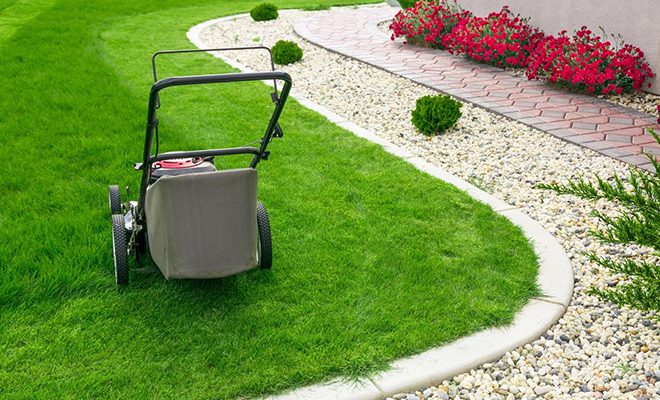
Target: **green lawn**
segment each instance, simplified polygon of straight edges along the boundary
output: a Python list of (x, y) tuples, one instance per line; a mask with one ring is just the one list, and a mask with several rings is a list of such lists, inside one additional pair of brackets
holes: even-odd
[[(184, 35), (190, 26), (210, 18), (249, 10), (256, 1), (108, 0), (62, 0), (42, 1), (0, 0), (0, 234), (0, 398), (111, 398), (231, 398), (272, 393), (338, 376), (360, 377), (383, 368), (390, 360), (413, 354), (488, 326), (505, 325), (534, 294), (537, 263), (532, 249), (518, 229), (460, 191), (424, 174), (291, 101), (281, 119), (286, 138), (273, 142), (271, 159), (260, 164), (260, 198), (269, 208), (274, 239), (274, 265), (272, 271), (255, 271), (215, 281), (165, 281), (160, 274), (132, 274), (129, 287), (117, 290), (113, 279), (107, 185), (116, 182), (136, 188), (140, 177), (130, 167), (140, 160), (150, 78), (149, 55), (158, 49), (191, 47)], [(266, 85), (252, 85), (169, 90), (162, 97), (161, 130), (162, 150), (203, 148), (243, 144), (259, 137), (271, 108)], [(163, 75), (230, 71), (226, 65), (205, 54), (163, 63)], [(289, 0), (274, 2), (283, 7), (312, 7), (332, 5), (332, 0)], [(223, 166), (241, 165), (242, 159), (223, 162)]]

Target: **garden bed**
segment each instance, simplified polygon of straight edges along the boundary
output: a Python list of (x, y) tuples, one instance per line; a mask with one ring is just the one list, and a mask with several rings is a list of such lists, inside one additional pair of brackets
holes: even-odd
[[(660, 95), (659, 95), (643, 91), (638, 93), (626, 93), (619, 95), (613, 93), (606, 95), (598, 95), (597, 97), (613, 104), (631, 108), (637, 111), (648, 114), (652, 116), (658, 116), (658, 106), (660, 103)], [(502, 69), (505, 70), (509, 73), (520, 78), (525, 78), (525, 71), (519, 68), (505, 67)], [(388, 20), (378, 24), (380, 30), (389, 35), (391, 35), (390, 25), (391, 21)], [(397, 38), (396, 42), (404, 42), (404, 38)]]
[[(432, 90), (376, 68), (321, 49), (296, 37), (291, 27), (297, 21), (311, 17), (309, 13), (291, 12), (270, 23), (254, 24), (244, 20), (223, 23), (210, 28), (202, 35), (208, 45), (236, 45), (250, 42), (271, 45), (280, 38), (297, 41), (306, 54), (301, 63), (285, 67), (297, 83), (297, 91), (302, 95), (329, 108), (336, 113), (502, 198), (510, 204), (520, 207), (559, 239), (567, 251), (575, 269), (577, 286), (572, 303), (564, 317), (540, 339), (509, 353), (498, 361), (416, 393), (410, 393), (409, 397), (479, 396), (489, 398), (552, 396), (559, 397), (600, 396), (612, 398), (632, 399), (655, 393), (659, 345), (656, 339), (657, 323), (651, 316), (609, 304), (585, 294), (587, 287), (615, 285), (621, 279), (590, 263), (584, 252), (592, 251), (598, 254), (653, 259), (648, 248), (602, 245), (588, 235), (588, 230), (598, 226), (590, 214), (594, 204), (574, 198), (560, 197), (551, 192), (535, 189), (535, 185), (542, 182), (563, 181), (581, 175), (587, 176), (625, 174), (627, 167), (624, 163), (565, 142), (533, 129), (468, 104), (462, 106), (463, 115), (456, 127), (442, 136), (427, 138), (416, 132), (410, 121), (410, 114), (418, 97), (434, 94)], [(258, 57), (234, 55), (234, 59), (253, 68), (259, 67), (264, 60)], [(610, 205), (599, 201), (597, 209), (614, 215), (617, 211)], [(240, 25), (242, 34), (234, 34)]]

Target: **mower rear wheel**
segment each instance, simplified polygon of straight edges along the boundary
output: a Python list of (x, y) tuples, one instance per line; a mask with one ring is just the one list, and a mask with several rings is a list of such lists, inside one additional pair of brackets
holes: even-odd
[(110, 209), (112, 215), (121, 213), (121, 202), (119, 186), (117, 185), (110, 185), (108, 189), (109, 203)]
[(272, 244), (269, 217), (266, 209), (262, 202), (258, 202), (257, 207), (257, 219), (259, 238), (259, 267), (262, 269), (270, 269), (272, 266)]
[(123, 215), (119, 214), (112, 214), (113, 253), (116, 285), (127, 285), (129, 276), (128, 263), (127, 238), (126, 228), (125, 228)]

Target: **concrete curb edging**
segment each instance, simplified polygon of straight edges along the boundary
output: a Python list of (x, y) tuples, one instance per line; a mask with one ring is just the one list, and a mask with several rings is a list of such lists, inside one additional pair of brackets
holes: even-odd
[[(463, 180), (431, 164), (422, 158), (378, 136), (296, 93), (293, 89), (291, 95), (303, 106), (324, 116), (330, 121), (360, 137), (382, 146), (385, 151), (406, 160), (420, 170), (457, 187), (475, 199), (488, 205), (497, 213), (504, 216), (521, 229), (533, 245), (539, 260), (539, 270), (537, 282), (543, 294), (541, 298), (533, 299), (516, 315), (512, 324), (507, 327), (487, 329), (417, 355), (398, 360), (390, 364), (390, 369), (376, 376), (354, 382), (338, 379), (329, 382), (296, 389), (281, 395), (268, 397), (272, 400), (326, 399), (331, 400), (377, 400), (401, 392), (405, 392), (433, 385), (485, 363), (496, 360), (507, 352), (538, 338), (564, 314), (572, 296), (574, 280), (572, 267), (564, 250), (557, 240), (538, 223), (522, 212), (519, 208), (512, 206)], [(206, 21), (193, 27), (187, 33), (188, 38), (198, 49), (207, 47), (201, 39), (201, 32), (207, 27), (225, 21), (247, 17), (246, 13)], [(218, 53), (211, 54), (237, 69), (247, 73), (250, 69)]]

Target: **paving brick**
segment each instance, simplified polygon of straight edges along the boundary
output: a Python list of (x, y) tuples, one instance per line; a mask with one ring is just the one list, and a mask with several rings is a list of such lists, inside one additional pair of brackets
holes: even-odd
[(505, 106), (496, 106), (489, 109), (492, 111), (502, 114), (514, 112), (516, 112), (516, 110), (514, 108)]
[(515, 107), (519, 108), (521, 110), (525, 110), (533, 109), (537, 108), (535, 107), (537, 103), (532, 101), (523, 100), (519, 100), (517, 101), (513, 101), (512, 105)]
[[(533, 101), (536, 103), (543, 103), (548, 101), (550, 97), (544, 95), (528, 93), (511, 93), (509, 97), (510, 98), (514, 100), (528, 100)], [(519, 88), (515, 89), (521, 90), (523, 90)]]
[(627, 125), (634, 126), (635, 124), (634, 118), (613, 117), (609, 117), (609, 122), (620, 125)]
[(600, 133), (590, 133), (588, 134), (580, 134), (572, 136), (566, 137), (566, 139), (572, 142), (577, 143), (581, 143), (579, 144), (600, 141), (604, 141), (604, 135)]
[(572, 122), (571, 125), (572, 128), (582, 129), (589, 130), (596, 130), (597, 126), (597, 124), (584, 122)]
[(656, 124), (657, 120), (656, 118), (636, 118), (634, 122), (635, 126), (650, 126)]
[(562, 129), (570, 128), (571, 123), (572, 122), (563, 120), (558, 120), (560, 121), (554, 121), (541, 124), (535, 126), (536, 128), (544, 131), (548, 131)]
[[(547, 102), (541, 102), (537, 103), (536, 108), (539, 109), (557, 109), (568, 112), (573, 112), (576, 107), (576, 106), (568, 104), (569, 105), (565, 105)], [(581, 119), (581, 116), (577, 116), (580, 117)]]
[(503, 114), (510, 118), (516, 120), (533, 117), (538, 117), (539, 113), (538, 114), (538, 110), (528, 110), (524, 111), (516, 111), (505, 113)]
[(551, 95), (549, 102), (551, 103), (563, 105), (576, 105), (583, 104), (587, 101), (578, 97), (573, 97), (565, 95)]
[(650, 162), (647, 163), (638, 165), (637, 166), (638, 168), (646, 170), (646, 171), (655, 172), (655, 170), (653, 164)]
[(558, 129), (547, 131), (555, 136), (556, 136), (564, 138), (565, 137), (578, 135), (585, 134), (595, 133), (593, 130), (573, 128), (568, 128), (564, 129)]
[(475, 77), (462, 79), (464, 83), (470, 83), (477, 82), (484, 85), (484, 88), (489, 85), (494, 85), (498, 82), (497, 81), (492, 79), (492, 77), (488, 76), (477, 76)]
[(656, 156), (660, 156), (660, 147), (654, 146), (642, 146), (643, 152), (652, 154)]
[(623, 142), (632, 144), (632, 137), (628, 135), (607, 134), (605, 137), (609, 141)]
[(525, 124), (528, 125), (535, 127), (538, 125), (546, 123), (547, 121), (538, 117), (529, 117), (525, 118), (517, 118), (517, 121)]
[(485, 90), (494, 91), (503, 91), (501, 90), (516, 88), (516, 86), (514, 85), (509, 85), (507, 86), (501, 85), (499, 80), (496, 80), (497, 83), (486, 86)]
[(483, 89), (488, 93), (487, 96), (487, 97), (496, 98), (509, 98), (509, 93), (500, 91), (488, 91), (487, 89)]
[(550, 117), (555, 118), (558, 120), (564, 120), (564, 118), (566, 114), (566, 112), (559, 111), (554, 109), (549, 109), (545, 110), (538, 110), (541, 111), (541, 115), (545, 117)]
[(649, 158), (645, 156), (643, 154), (641, 155), (633, 155), (618, 157), (618, 159), (632, 165), (638, 166), (647, 164), (650, 165)]
[(598, 130), (608, 134), (612, 134), (634, 136), (638, 136), (645, 135), (646, 132), (644, 128), (640, 127), (631, 127), (627, 126), (621, 127), (620, 125), (608, 124), (602, 124), (598, 126)]
[(631, 139), (634, 144), (643, 145), (654, 143), (656, 143), (655, 139), (652, 136), (645, 134), (641, 135), (635, 136)]
[(508, 106), (513, 108), (517, 110), (521, 110), (520, 109), (519, 107), (514, 107), (513, 104), (514, 103), (512, 100), (506, 99), (495, 99), (497, 100), (493, 100), (493, 103), (497, 104), (500, 106)]
[(597, 141), (589, 142), (581, 144), (583, 145), (583, 146), (597, 151), (605, 149), (621, 147), (624, 145), (620, 142), (612, 142), (605, 140), (599, 140)]
[(639, 147), (632, 145), (630, 146), (620, 147), (616, 148), (612, 148), (600, 150), (599, 152), (608, 156), (617, 158), (626, 156), (635, 155), (639, 155)]

